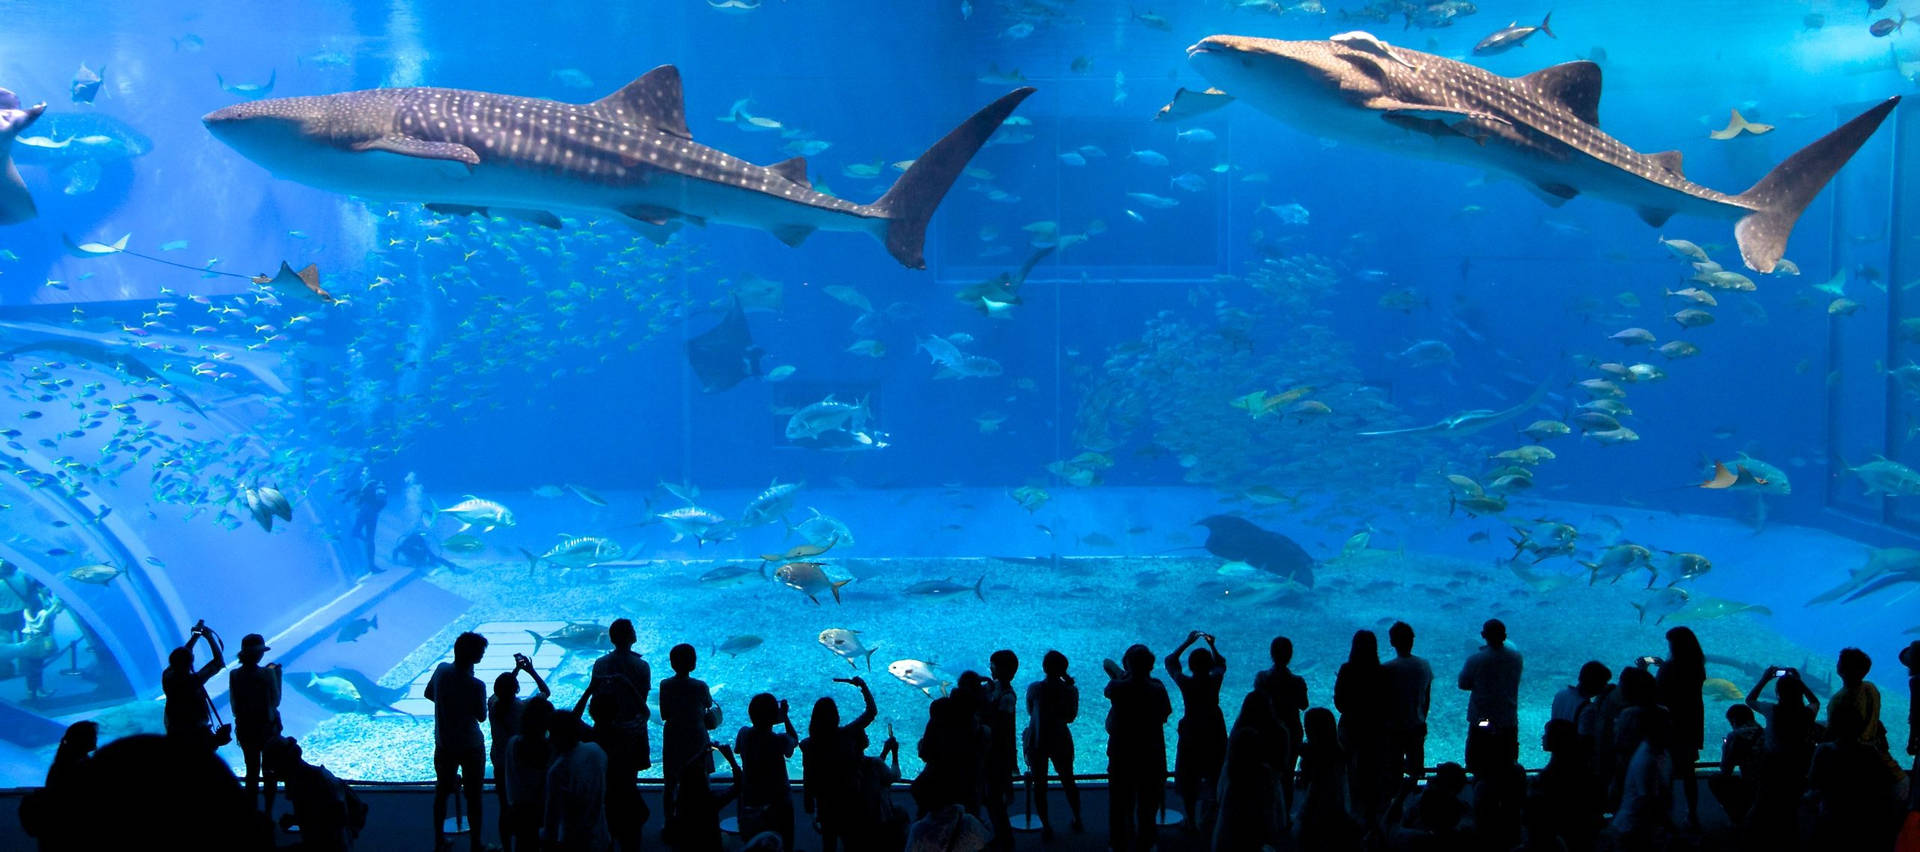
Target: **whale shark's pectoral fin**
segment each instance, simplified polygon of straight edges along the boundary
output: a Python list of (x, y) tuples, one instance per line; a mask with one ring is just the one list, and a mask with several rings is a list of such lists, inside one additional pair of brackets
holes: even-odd
[(1434, 120), (1447, 122), (1452, 126), (1463, 121), (1480, 121), (1511, 126), (1512, 122), (1501, 116), (1491, 113), (1456, 108), (1443, 105), (1415, 104), (1384, 97), (1375, 97), (1363, 103), (1362, 107), (1382, 111), (1388, 118), (1403, 117)]
[(1545, 203), (1552, 207), (1559, 207), (1579, 194), (1579, 189), (1564, 184), (1541, 182), (1526, 182), (1526, 186)]
[(450, 142), (434, 142), (402, 136), (384, 136), (351, 145), (349, 149), (358, 152), (385, 152), (415, 158), (459, 162), (470, 168), (480, 165), (480, 156), (468, 146)]
[(667, 208), (645, 205), (628, 205), (619, 208), (619, 212), (640, 223), (656, 226), (664, 226), (680, 215), (678, 211)]
[(618, 90), (594, 102), (593, 106), (615, 121), (649, 127), (690, 141), (692, 137), (686, 122), (681, 80), (676, 66), (662, 64)]
[(513, 208), (492, 208), (470, 205), (443, 203), (428, 203), (424, 205), (428, 210), (444, 215), (456, 216), (479, 215), (483, 217), (498, 216), (525, 221), (545, 227), (557, 229), (562, 227), (562, 222), (557, 215), (546, 210)]
[(774, 236), (789, 247), (796, 247), (800, 245), (817, 229), (813, 227), (796, 225), (777, 228), (772, 230)]
[(1676, 211), (1667, 209), (1647, 207), (1635, 207), (1636, 213), (1646, 223), (1654, 227), (1662, 227)]

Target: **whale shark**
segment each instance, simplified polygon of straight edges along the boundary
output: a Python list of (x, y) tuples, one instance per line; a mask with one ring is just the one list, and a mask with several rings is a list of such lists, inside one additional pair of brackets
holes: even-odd
[(1190, 64), (1222, 92), (1322, 137), (1369, 146), (1405, 150), (1432, 159), (1480, 167), (1519, 178), (1553, 207), (1584, 193), (1629, 206), (1656, 228), (1677, 213), (1736, 220), (1735, 237), (1744, 263), (1758, 272), (1772, 272), (1783, 254), (1792, 227), (1809, 203), (1877, 128), (1901, 98), (1884, 100), (1786, 159), (1744, 193), (1728, 194), (1693, 183), (1684, 176), (1680, 151), (1641, 153), (1600, 130), (1601, 66), (1587, 60), (1559, 64), (1519, 77), (1504, 77), (1466, 63), (1392, 45), (1361, 31), (1322, 40), (1292, 41), (1229, 35), (1208, 36), (1188, 49)]
[(37, 216), (37, 208), (11, 158), (14, 143), (19, 134), (34, 123), (45, 110), (45, 103), (24, 108), (15, 94), (7, 89), (0, 89), (0, 225), (9, 225), (31, 220)]
[(560, 211), (587, 216), (617, 215), (660, 242), (681, 222), (733, 224), (768, 231), (788, 245), (798, 245), (816, 230), (863, 232), (876, 236), (900, 264), (922, 270), (925, 229), (937, 206), (979, 148), (1034, 88), (1018, 88), (981, 109), (916, 159), (887, 192), (871, 204), (860, 204), (813, 190), (801, 156), (767, 166), (755, 165), (694, 141), (686, 122), (680, 75), (674, 66), (664, 64), (600, 100), (581, 104), (449, 88), (393, 88), (243, 102), (207, 114), (202, 121), (215, 137), (279, 177), (320, 188), (380, 200), (424, 202), (437, 212), (512, 215), (557, 227)]

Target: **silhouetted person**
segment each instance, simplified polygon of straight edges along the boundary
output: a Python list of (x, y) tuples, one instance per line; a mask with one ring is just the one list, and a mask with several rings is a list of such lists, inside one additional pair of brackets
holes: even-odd
[(1499, 619), (1488, 619), (1480, 634), (1487, 644), (1466, 660), (1458, 680), (1459, 688), (1469, 692), (1467, 711), (1468, 734), (1467, 768), (1475, 773), (1479, 748), (1493, 748), (1497, 754), (1487, 756), (1497, 765), (1513, 762), (1518, 756), (1518, 733), (1517, 700), (1523, 665), (1522, 655), (1506, 643), (1508, 629)]
[(1568, 850), (1585, 850), (1592, 848), (1592, 836), (1598, 827), (1601, 801), (1591, 768), (1592, 750), (1579, 734), (1575, 720), (1556, 717), (1547, 723), (1543, 737), (1543, 745), (1549, 756), (1548, 763), (1534, 780), (1530, 808), (1537, 811), (1529, 821), (1529, 835), (1544, 830), (1560, 840)]
[(1575, 684), (1568, 685), (1555, 693), (1550, 710), (1550, 720), (1563, 720), (1573, 724), (1575, 733), (1589, 751), (1586, 762), (1590, 764), (1593, 757), (1592, 747), (1604, 724), (1600, 699), (1610, 692), (1611, 670), (1600, 661), (1589, 661), (1581, 667)]
[(1281, 815), (1282, 828), (1290, 825), (1295, 798), (1294, 789), (1297, 764), (1303, 753), (1302, 715), (1309, 706), (1307, 686), (1303, 678), (1291, 672), (1289, 667), (1295, 650), (1289, 638), (1282, 636), (1273, 638), (1270, 644), (1270, 657), (1274, 667), (1256, 673), (1254, 689), (1266, 693), (1278, 718), (1287, 731), (1291, 764), (1282, 768), (1279, 779), (1282, 794)]
[(1835, 849), (1883, 850), (1890, 848), (1898, 825), (1891, 795), (1901, 771), (1890, 764), (1862, 729), (1865, 716), (1845, 712), (1829, 727), (1832, 741), (1815, 747), (1808, 776), (1809, 792), (1817, 807), (1813, 836), (1814, 848)]
[(87, 719), (70, 725), (63, 734), (41, 790), (28, 792), (22, 798), (19, 809), (19, 820), (24, 833), (40, 840), (39, 848), (47, 852), (70, 848), (61, 841), (73, 830), (72, 821), (86, 818), (94, 804), (79, 797), (92, 786), (90, 775), (94, 751), (98, 746), (99, 725)]
[(607, 635), (614, 649), (594, 661), (590, 683), (573, 710), (577, 718), (583, 709), (591, 714), (595, 741), (602, 750), (608, 774), (605, 791), (605, 820), (615, 842), (625, 852), (638, 852), (648, 812), (637, 786), (638, 772), (651, 767), (648, 721), (651, 713), (646, 698), (652, 687), (650, 665), (631, 648), (638, 638), (631, 620), (622, 618), (610, 624)]
[(894, 806), (891, 786), (900, 779), (898, 759), (900, 743), (889, 733), (878, 756), (861, 755), (856, 765), (853, 806), (848, 823), (854, 829), (843, 838), (848, 852), (898, 852), (905, 844), (910, 822), (906, 814)]
[(554, 754), (548, 736), (556, 710), (545, 695), (537, 695), (525, 701), (516, 734), (507, 743), (507, 805), (511, 818), (509, 828), (516, 848), (536, 852), (542, 848), (540, 834), (545, 815), (547, 771)]
[(280, 737), (282, 730), (279, 709), (282, 693), (282, 671), (278, 663), (261, 665), (264, 653), (270, 650), (263, 636), (257, 633), (244, 636), (237, 657), (240, 664), (229, 673), (229, 701), (233, 718), (234, 738), (242, 753), (246, 775), (246, 788), (250, 797), (256, 793), (264, 781), (264, 812), (272, 814), (275, 797), (276, 778), (273, 772), (264, 771), (264, 751)]
[(983, 726), (979, 725), (968, 696), (967, 678), (963, 672), (952, 694), (935, 699), (929, 706), (927, 723), (916, 750), (923, 763), (923, 770), (913, 783), (913, 795), (921, 815), (945, 805), (958, 803), (970, 813), (980, 808), (987, 734)]
[[(1747, 821), (1751, 847), (1761, 849), (1790, 849), (1798, 846), (1797, 814), (1811, 760), (1815, 722), (1818, 716), (1819, 702), (1794, 669), (1771, 665), (1748, 694), (1746, 704), (1765, 720), (1766, 755), (1762, 761), (1754, 803)], [(1776, 702), (1761, 701), (1760, 696), (1769, 682), (1774, 683)]]
[(1173, 710), (1164, 684), (1152, 676), (1154, 656), (1145, 645), (1135, 644), (1126, 650), (1119, 675), (1111, 678), (1103, 693), (1111, 704), (1105, 724), (1108, 736), (1107, 753), (1110, 780), (1109, 846), (1117, 852), (1145, 852), (1154, 846), (1156, 838), (1156, 815), (1164, 798), (1167, 771), (1164, 727)]
[(1496, 749), (1483, 750), (1483, 765), (1473, 770), (1473, 787), (1472, 806), (1474, 841), (1486, 849), (1509, 849), (1521, 842), (1522, 813), (1527, 797), (1527, 781), (1525, 770), (1519, 763), (1516, 754), (1510, 754), (1501, 762), (1495, 763), (1485, 757)]
[(470, 847), (475, 852), (481, 850), (483, 782), (486, 754), (480, 725), (487, 717), (485, 685), (474, 675), (474, 669), (484, 656), (488, 641), (478, 633), (464, 632), (454, 640), (454, 662), (438, 664), (426, 688), (424, 697), (434, 704), (434, 749), (433, 762), (436, 781), (433, 810), (434, 837), (440, 838), (445, 824), (448, 798), (463, 790), (467, 809)]
[(1302, 849), (1321, 850), (1345, 850), (1358, 848), (1362, 828), (1352, 816), (1349, 804), (1348, 759), (1340, 743), (1337, 722), (1332, 711), (1323, 707), (1313, 707), (1303, 717), (1305, 740), (1301, 762), (1301, 776), (1305, 789), (1295, 822), (1296, 837)]
[(613, 846), (613, 839), (608, 826), (608, 756), (597, 743), (580, 741), (583, 724), (573, 712), (555, 712), (549, 730), (549, 739), (554, 755), (547, 771), (544, 840), (544, 848), (564, 852), (603, 852)]
[[(1174, 783), (1185, 809), (1181, 827), (1187, 831), (1207, 830), (1212, 818), (1201, 810), (1217, 803), (1217, 785), (1226, 750), (1227, 730), (1220, 706), (1220, 693), (1226, 671), (1226, 660), (1219, 654), (1213, 635), (1191, 630), (1185, 641), (1164, 659), (1166, 670), (1182, 695), (1183, 715), (1178, 723)], [(1194, 650), (1188, 659), (1188, 672), (1181, 671), (1181, 656), (1198, 641), (1204, 641), (1208, 647)]]
[(752, 836), (765, 830), (779, 834), (786, 848), (793, 847), (794, 815), (787, 761), (796, 751), (798, 739), (790, 719), (788, 704), (768, 693), (759, 693), (750, 700), (748, 710), (750, 725), (739, 729), (733, 748), (745, 772), (738, 776), (741, 836)]
[(1395, 652), (1394, 658), (1382, 664), (1386, 698), (1384, 726), (1389, 764), (1387, 768), (1395, 782), (1395, 788), (1385, 792), (1389, 798), (1397, 794), (1402, 773), (1415, 784), (1424, 776), (1425, 748), (1433, 671), (1428, 661), (1412, 653), (1415, 637), (1414, 629), (1404, 622), (1395, 622), (1388, 630), (1389, 641)]
[(44, 682), (44, 666), (60, 652), (55, 634), (57, 616), (65, 610), (65, 604), (50, 594), (44, 595), (46, 602), (42, 605), (36, 603), (43, 595), (31, 588), (38, 585), (30, 582), (26, 598), (27, 606), (17, 633), (18, 641), (0, 642), (0, 667), (11, 666), (16, 673), (24, 678), (27, 702), (34, 702), (51, 695)]
[[(164, 719), (165, 730), (168, 735), (192, 742), (210, 751), (217, 747), (211, 716), (212, 707), (205, 684), (225, 666), (222, 645), (201, 620), (192, 628), (187, 643), (171, 652), (168, 666), (161, 678), (165, 698)], [(193, 668), (193, 646), (202, 639), (206, 639), (211, 655), (209, 662), (198, 669)]]
[(159, 848), (194, 850), (273, 850), (272, 824), (252, 803), (223, 759), (214, 754), (205, 741), (190, 734), (179, 736), (136, 735), (120, 738), (98, 749), (72, 799), (80, 811), (55, 834), (55, 847), (66, 850), (125, 850)]
[(1643, 716), (1639, 729), (1639, 740), (1627, 765), (1620, 803), (1609, 830), (1618, 840), (1619, 848), (1626, 850), (1659, 848), (1670, 826), (1670, 816), (1673, 808), (1672, 733), (1671, 715), (1664, 713), (1648, 713)]
[[(724, 842), (720, 823), (722, 810), (739, 795), (744, 782), (744, 773), (731, 748), (723, 744), (713, 744), (705, 750), (719, 752), (730, 767), (735, 784), (717, 790), (712, 783), (713, 762), (707, 755), (690, 755), (676, 773), (680, 786), (672, 807), (667, 812), (667, 819), (674, 828), (671, 847), (682, 852), (721, 852)], [(741, 837), (755, 836), (750, 830), (744, 804), (739, 825)]]
[(549, 687), (533, 667), (530, 658), (516, 652), (514, 669), (496, 675), (493, 694), (487, 701), (487, 716), (490, 728), (490, 751), (488, 756), (494, 772), (496, 797), (500, 808), (498, 819), (501, 848), (508, 851), (514, 848), (513, 827), (519, 822), (512, 813), (510, 804), (511, 766), (509, 751), (511, 740), (520, 732), (527, 700), (518, 698), (519, 690), (518, 674), (523, 671), (530, 675), (536, 686), (536, 698), (547, 699), (551, 694)]
[(1084, 831), (1079, 790), (1074, 777), (1074, 742), (1069, 725), (1077, 719), (1079, 708), (1079, 692), (1073, 677), (1068, 673), (1069, 659), (1058, 650), (1048, 650), (1042, 660), (1044, 678), (1029, 685), (1025, 696), (1029, 722), (1022, 739), (1036, 811), (1042, 823), (1042, 839), (1051, 839), (1053, 832), (1045, 783), (1049, 763), (1060, 778), (1064, 794), (1072, 815), (1071, 827), (1075, 832)]
[(1349, 761), (1348, 775), (1350, 805), (1367, 832), (1379, 831), (1389, 792), (1385, 788), (1389, 750), (1385, 735), (1386, 693), (1385, 675), (1378, 657), (1377, 637), (1372, 631), (1360, 630), (1353, 635), (1348, 660), (1340, 666), (1336, 678), (1334, 702), (1339, 714), (1338, 728), (1342, 747)]
[(1618, 802), (1624, 787), (1629, 766), (1654, 716), (1666, 716), (1667, 710), (1659, 704), (1659, 690), (1656, 678), (1646, 669), (1653, 658), (1640, 658), (1634, 666), (1623, 670), (1620, 675), (1618, 690), (1625, 705), (1616, 718), (1612, 729), (1614, 738), (1611, 748), (1610, 802)]
[(1723, 739), (1719, 773), (1709, 779), (1709, 787), (1715, 799), (1736, 827), (1743, 825), (1754, 798), (1760, 762), (1765, 750), (1765, 731), (1757, 722), (1754, 710), (1743, 703), (1727, 707), (1726, 717), (1731, 729)]
[(1663, 660), (1657, 660), (1658, 671), (1656, 679), (1659, 703), (1666, 708), (1671, 720), (1671, 764), (1674, 775), (1681, 780), (1687, 806), (1688, 827), (1698, 832), (1700, 826), (1698, 811), (1698, 784), (1695, 767), (1704, 744), (1705, 713), (1702, 692), (1706, 678), (1705, 657), (1699, 641), (1691, 629), (1682, 625), (1667, 630), (1668, 656)]
[(906, 848), (907, 852), (979, 852), (994, 840), (992, 832), (984, 823), (956, 803), (934, 809), (910, 826)]
[(1291, 765), (1288, 737), (1264, 692), (1253, 690), (1244, 697), (1229, 735), (1220, 784), (1219, 807), (1212, 839), (1214, 852), (1259, 852), (1263, 846), (1277, 845), (1279, 839), (1278, 796), (1278, 777), (1284, 765)]
[(1849, 647), (1839, 653), (1835, 671), (1843, 683), (1827, 704), (1829, 731), (1844, 726), (1851, 730), (1858, 730), (1862, 741), (1884, 753), (1890, 753), (1886, 730), (1881, 721), (1881, 696), (1877, 686), (1865, 679), (1872, 666), (1871, 658), (1861, 649)]
[(1909, 804), (1910, 809), (1920, 811), (1920, 640), (1915, 640), (1899, 652), (1899, 661), (1908, 668), (1909, 703), (1908, 720), (1909, 739), (1906, 748), (1906, 753), (1914, 758), (1913, 765), (1909, 775), (1912, 794)]
[(865, 730), (877, 716), (877, 707), (871, 690), (862, 677), (833, 679), (857, 687), (863, 700), (863, 711), (850, 723), (841, 726), (838, 706), (831, 697), (823, 696), (816, 701), (811, 714), (807, 737), (798, 744), (803, 756), (803, 809), (813, 816), (822, 841), (822, 852), (834, 852), (837, 843), (844, 839), (852, 850), (860, 845), (856, 833), (868, 827), (857, 821), (859, 772), (868, 737)]
[(1424, 789), (1410, 787), (1403, 808), (1406, 818), (1394, 835), (1394, 847), (1421, 850), (1449, 850), (1473, 848), (1463, 824), (1471, 809), (1463, 796), (1468, 786), (1466, 771), (1459, 763), (1446, 762), (1436, 766)]
[(291, 812), (281, 818), (282, 825), (297, 824), (300, 829), (298, 849), (319, 852), (347, 852), (366, 825), (367, 806), (348, 785), (322, 766), (305, 762), (302, 747), (292, 738), (276, 738), (268, 748), (265, 757), (274, 775), (283, 779)]
[(385, 571), (377, 565), (374, 558), (376, 533), (379, 517), (388, 502), (388, 492), (383, 482), (373, 476), (370, 468), (363, 468), (360, 472), (362, 483), (353, 494), (355, 517), (350, 536), (363, 541), (364, 557), (369, 574)]
[(1013, 835), (1008, 810), (1013, 778), (1019, 770), (1017, 711), (1019, 704), (1019, 693), (1012, 681), (1020, 666), (1017, 656), (1012, 650), (1002, 649), (990, 654), (990, 677), (983, 694), (979, 717), (988, 734), (988, 747), (984, 762), (984, 802), (995, 837), (992, 845), (999, 849), (1011, 849)]
[(681, 643), (669, 650), (669, 663), (675, 674), (660, 681), (658, 701), (662, 732), (662, 801), (664, 814), (662, 836), (671, 839), (675, 828), (672, 816), (675, 812), (673, 801), (680, 772), (698, 759), (699, 771), (709, 774), (713, 771), (710, 731), (720, 724), (720, 716), (707, 683), (691, 676), (697, 665), (697, 651), (692, 645)]

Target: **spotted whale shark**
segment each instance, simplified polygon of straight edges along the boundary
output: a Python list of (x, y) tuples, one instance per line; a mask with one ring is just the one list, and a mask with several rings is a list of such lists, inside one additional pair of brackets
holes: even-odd
[(759, 166), (694, 141), (686, 122), (679, 71), (669, 65), (658, 67), (604, 98), (583, 104), (447, 88), (393, 88), (243, 102), (209, 113), (202, 120), (214, 136), (280, 178), (370, 199), (425, 202), (433, 210), (517, 216), (557, 227), (559, 213), (619, 216), (659, 241), (681, 223), (722, 223), (766, 230), (789, 245), (797, 245), (818, 230), (864, 232), (877, 237), (896, 260), (908, 268), (922, 269), (925, 228), (940, 202), (975, 153), (1034, 89), (1016, 89), (978, 111), (915, 160), (884, 195), (867, 205), (813, 190), (802, 157)]
[[(1520, 178), (1551, 206), (1584, 194), (1627, 205), (1656, 228), (1676, 213), (1736, 220), (1735, 235), (1744, 263), (1756, 271), (1771, 272), (1783, 254), (1792, 227), (1809, 203), (1877, 128), (1901, 98), (1882, 101), (1786, 159), (1747, 191), (1731, 195), (1696, 184), (1684, 177), (1680, 151), (1640, 153), (1599, 129), (1601, 68), (1591, 61), (1573, 61), (1511, 79), (1443, 56), (1396, 47), (1361, 31), (1324, 40), (1292, 41), (1229, 35), (1210, 36), (1188, 48), (1191, 65), (1223, 92), (1318, 135), (1364, 145), (1409, 151), (1433, 159), (1476, 166)], [(1428, 139), (1406, 147), (1410, 131)]]

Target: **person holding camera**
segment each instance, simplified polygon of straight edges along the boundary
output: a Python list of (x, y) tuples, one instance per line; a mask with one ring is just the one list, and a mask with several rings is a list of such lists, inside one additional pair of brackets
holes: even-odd
[(787, 762), (797, 748), (798, 738), (790, 720), (788, 703), (768, 693), (760, 693), (751, 698), (748, 709), (750, 726), (739, 729), (733, 749), (741, 761), (744, 771), (739, 777), (740, 833), (749, 837), (764, 831), (772, 831), (780, 835), (786, 849), (793, 848), (794, 816)]
[[(1211, 815), (1201, 813), (1201, 808), (1216, 805), (1219, 774), (1225, 758), (1227, 731), (1220, 705), (1220, 695), (1227, 663), (1218, 650), (1213, 635), (1195, 630), (1163, 660), (1166, 670), (1182, 696), (1184, 712), (1176, 727), (1177, 736), (1174, 782), (1186, 810), (1180, 827), (1188, 831), (1211, 830)], [(1181, 659), (1195, 643), (1203, 640), (1207, 647), (1193, 650), (1186, 671), (1182, 670)]]
[(1034, 809), (1042, 824), (1042, 840), (1051, 840), (1053, 833), (1045, 784), (1049, 762), (1060, 778), (1063, 791), (1072, 815), (1071, 827), (1076, 832), (1084, 831), (1079, 792), (1074, 776), (1074, 741), (1069, 727), (1077, 718), (1079, 710), (1079, 692), (1074, 679), (1068, 672), (1069, 659), (1058, 650), (1048, 650), (1042, 660), (1043, 678), (1029, 685), (1025, 694), (1029, 723), (1022, 736), (1024, 756), (1029, 769), (1030, 784), (1035, 788)]
[(863, 832), (873, 827), (857, 818), (860, 767), (869, 740), (866, 730), (877, 716), (877, 706), (870, 688), (862, 677), (854, 676), (847, 678), (834, 678), (833, 682), (853, 686), (860, 690), (864, 705), (862, 713), (845, 726), (841, 724), (837, 703), (829, 695), (818, 698), (811, 713), (808, 736), (798, 744), (803, 756), (803, 807), (813, 818), (824, 852), (833, 852), (843, 841), (848, 850), (862, 849)]
[[(1752, 840), (1761, 843), (1783, 843), (1787, 848), (1795, 844), (1789, 838), (1798, 838), (1797, 817), (1812, 756), (1814, 732), (1820, 704), (1819, 699), (1805, 685), (1795, 668), (1769, 665), (1744, 702), (1765, 720), (1765, 748), (1748, 825)], [(1761, 697), (1769, 683), (1774, 684), (1775, 702), (1763, 701)]]
[(697, 651), (691, 644), (680, 643), (669, 650), (669, 662), (674, 674), (661, 682), (658, 688), (659, 713), (662, 725), (662, 800), (665, 816), (662, 834), (670, 843), (675, 831), (674, 799), (680, 774), (687, 765), (693, 764), (700, 773), (711, 773), (713, 769), (709, 732), (719, 726), (722, 715), (705, 681), (691, 677), (697, 663)]
[(238, 656), (239, 666), (229, 673), (229, 700), (232, 711), (235, 738), (242, 752), (246, 773), (245, 784), (250, 800), (264, 783), (265, 812), (272, 813), (278, 782), (277, 773), (268, 769), (263, 752), (280, 736), (282, 729), (279, 713), (282, 690), (282, 671), (278, 663), (261, 665), (264, 653), (271, 650), (261, 633), (245, 635)]
[[(170, 736), (203, 741), (209, 750), (216, 749), (231, 739), (231, 726), (222, 724), (217, 730), (212, 727), (212, 704), (205, 685), (211, 678), (225, 667), (223, 645), (213, 631), (201, 620), (193, 626), (186, 644), (173, 650), (169, 656), (169, 664), (161, 678), (165, 698), (164, 717), (165, 732)], [(210, 661), (198, 669), (193, 667), (194, 645), (204, 638), (211, 653)]]
[(502, 850), (512, 850), (516, 819), (509, 806), (510, 764), (509, 746), (512, 739), (519, 733), (527, 704), (533, 699), (520, 699), (518, 676), (522, 671), (531, 676), (536, 686), (538, 698), (547, 699), (552, 693), (524, 653), (514, 653), (515, 667), (511, 670), (500, 674), (495, 678), (493, 695), (488, 699), (487, 712), (491, 734), (489, 756), (494, 775), (496, 795), (500, 810), (498, 819)]

